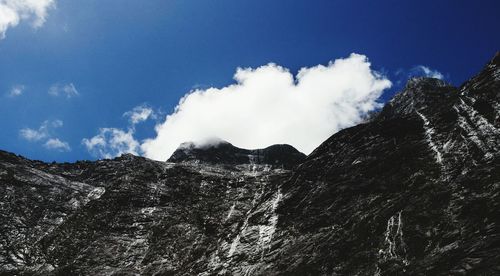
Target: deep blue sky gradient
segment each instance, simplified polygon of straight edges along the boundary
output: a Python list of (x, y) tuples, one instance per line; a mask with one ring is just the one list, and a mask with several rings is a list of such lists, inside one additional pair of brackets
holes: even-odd
[[(500, 47), (499, 25), (500, 0), (467, 1), (459, 0), (428, 1), (286, 0), (237, 0), (180, 0), (176, 1), (156, 0), (92, 0), (82, 1), (58, 0), (56, 9), (51, 11), (45, 25), (35, 30), (25, 23), (8, 30), (6, 38), (0, 41), (0, 149), (47, 161), (73, 161), (79, 159), (93, 159), (81, 144), (81, 139), (94, 136), (100, 127), (127, 127), (127, 120), (121, 114), (144, 102), (169, 114), (183, 95), (194, 87), (224, 86), (233, 82), (232, 77), (237, 67), (254, 67), (274, 62), (297, 72), (302, 67), (326, 63), (354, 52), (368, 56), (374, 68), (384, 73), (394, 83), (407, 76), (395, 73), (399, 71), (407, 71), (417, 65), (426, 65), (443, 73), (449, 82), (458, 85), (479, 71)], [(19, 130), (24, 127), (37, 128), (44, 120), (59, 119), (64, 120), (64, 126), (53, 131), (56, 136), (70, 143), (72, 152), (60, 152), (47, 150), (38, 143), (31, 143), (19, 138)], [(58, 83), (74, 83), (81, 95), (70, 99), (48, 96), (47, 91), (51, 84)], [(148, 122), (138, 128), (138, 138), (152, 137), (154, 122)], [(11, 98), (4, 96), (15, 84), (23, 84), (26, 88), (22, 96)], [(388, 98), (400, 87), (396, 86), (383, 97)]]

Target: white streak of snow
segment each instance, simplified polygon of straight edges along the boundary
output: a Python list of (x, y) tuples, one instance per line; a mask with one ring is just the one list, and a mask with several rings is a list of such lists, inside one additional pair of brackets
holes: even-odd
[(435, 152), (436, 156), (436, 161), (441, 164), (443, 159), (442, 160), (442, 155), (437, 146), (434, 142), (433, 140), (433, 136), (435, 133), (434, 128), (432, 128), (429, 120), (421, 113), (417, 111), (415, 112), (420, 116), (424, 123), (424, 128), (426, 136), (426, 139), (431, 149)]
[(228, 219), (229, 220), (233, 213), (235, 209), (236, 203), (236, 201), (230, 208), (229, 212), (228, 212), (227, 216), (224, 221), (225, 223)]
[(259, 243), (261, 247), (262, 253), (262, 258), (263, 260), (265, 250), (269, 245), (275, 232), (278, 221), (278, 215), (276, 212), (277, 207), (283, 196), (280, 190), (278, 190), (272, 203), (270, 213), (270, 217), (267, 225), (259, 225)]
[[(491, 152), (497, 152), (500, 150), (498, 138), (500, 135), (500, 131), (485, 118), (482, 116), (462, 99), (460, 99), (460, 103), (453, 107), (457, 113), (459, 126), (466, 132), (468, 138), (482, 151), (487, 155)], [(461, 114), (467, 114), (467, 118)]]
[(385, 260), (392, 259), (398, 259), (402, 260), (405, 265), (408, 265), (409, 263), (405, 256), (400, 256), (400, 253), (406, 254), (406, 246), (404, 242), (403, 234), (402, 210), (396, 215), (394, 215), (389, 218), (384, 236), (385, 237), (384, 242), (388, 248), (379, 250), (379, 253)]

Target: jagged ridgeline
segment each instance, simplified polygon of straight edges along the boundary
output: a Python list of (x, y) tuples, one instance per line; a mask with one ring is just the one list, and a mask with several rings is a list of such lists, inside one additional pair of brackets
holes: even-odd
[(498, 54), (478, 75), (457, 88), (439, 80), (422, 78), (411, 79), (403, 91), (398, 94), (370, 122), (340, 131), (326, 141), (307, 157), (290, 146), (278, 145), (260, 150), (239, 149), (228, 143), (199, 147), (193, 144), (183, 144), (166, 163), (129, 155), (110, 160), (56, 164), (33, 161), (5, 152), (0, 152), (0, 275), (336, 275), (500, 275), (500, 58)]

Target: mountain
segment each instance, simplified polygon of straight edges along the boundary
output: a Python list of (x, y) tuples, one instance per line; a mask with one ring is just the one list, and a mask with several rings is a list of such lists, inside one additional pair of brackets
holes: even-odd
[(0, 275), (354, 275), (500, 275), (500, 58), (498, 53), (480, 73), (458, 88), (437, 79), (414, 78), (371, 120), (333, 135), (306, 157), (290, 146), (278, 145), (260, 150), (244, 150), (225, 142), (200, 147), (192, 143), (183, 144), (166, 163), (130, 155), (95, 162), (51, 163), (30, 160), (7, 152), (0, 152)]
[(293, 147), (285, 144), (277, 145), (273, 145), (263, 149), (249, 150), (236, 147), (225, 141), (218, 141), (214, 144), (198, 146), (194, 143), (190, 142), (183, 143), (172, 155), (167, 161), (177, 163), (190, 161), (195, 163), (200, 162), (216, 165), (227, 165), (232, 166), (242, 164), (257, 164), (274, 166), (290, 169), (306, 159), (306, 155), (300, 152)]

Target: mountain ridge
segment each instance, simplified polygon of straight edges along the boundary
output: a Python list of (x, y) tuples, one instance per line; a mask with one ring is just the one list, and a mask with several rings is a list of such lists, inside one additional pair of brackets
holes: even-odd
[(167, 161), (176, 163), (192, 161), (199, 162), (205, 162), (213, 165), (218, 164), (234, 165), (241, 164), (266, 164), (272, 166), (280, 166), (290, 168), (295, 166), (305, 159), (306, 155), (298, 151), (292, 146), (285, 144), (277, 144), (261, 149), (257, 149), (251, 150), (239, 148), (234, 146), (228, 142), (222, 140), (212, 144), (198, 145), (192, 142), (182, 143)]
[(458, 88), (434, 79), (414, 79), (371, 121), (339, 131), (325, 141), (306, 157), (287, 147), (277, 160), (294, 162), (287, 166), (248, 156), (266, 156), (267, 152), (240, 149), (222, 142), (222, 147), (182, 150), (168, 163), (127, 155), (115, 159), (69, 163), (48, 163), (33, 161), (5, 152), (0, 152), (0, 239), (0, 274), (43, 275), (372, 275), (496, 275), (500, 273), (500, 140), (500, 80), (498, 52), (481, 72)]

